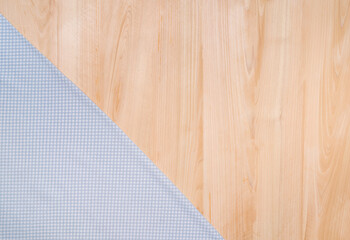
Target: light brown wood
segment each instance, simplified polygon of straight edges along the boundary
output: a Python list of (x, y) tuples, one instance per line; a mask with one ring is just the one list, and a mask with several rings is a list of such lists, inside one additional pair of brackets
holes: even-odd
[(130, 1), (73, 0), (41, 1), (0, 0), (0, 12), (34, 45), (123, 129), (126, 133), (177, 186), (226, 239), (349, 239), (350, 233), (350, 0), (254, 0)]

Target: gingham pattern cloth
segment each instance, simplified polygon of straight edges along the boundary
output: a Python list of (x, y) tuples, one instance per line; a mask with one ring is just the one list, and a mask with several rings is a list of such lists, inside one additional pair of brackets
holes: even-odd
[(223, 239), (218, 233), (171, 182), (144, 154), (98, 107), (61, 73), (0, 15), (0, 235), (1, 239)]

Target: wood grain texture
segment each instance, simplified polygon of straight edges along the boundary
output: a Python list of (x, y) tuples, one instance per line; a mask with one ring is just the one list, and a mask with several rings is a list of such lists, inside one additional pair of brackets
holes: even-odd
[(349, 239), (350, 231), (350, 0), (241, 0), (143, 1), (139, 0), (103, 1), (64, 0), (42, 1), (0, 0), (0, 12), (35, 46), (102, 109), (164, 172), (226, 239)]

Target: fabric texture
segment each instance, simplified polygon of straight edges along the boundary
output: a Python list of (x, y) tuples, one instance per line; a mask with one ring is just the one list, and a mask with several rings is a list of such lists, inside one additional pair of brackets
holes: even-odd
[(220, 235), (171, 182), (117, 126), (86, 96), (27, 41), (4, 17), (0, 15), (0, 239), (223, 239)]

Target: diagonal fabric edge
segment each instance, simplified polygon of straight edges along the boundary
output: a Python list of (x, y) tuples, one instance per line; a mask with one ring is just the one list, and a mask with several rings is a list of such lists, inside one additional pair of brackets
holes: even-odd
[(111, 120), (82, 92), (54, 66), (35, 48), (0, 14), (0, 216), (0, 235), (6, 239), (192, 239), (223, 239), (220, 235), (177, 188)]

